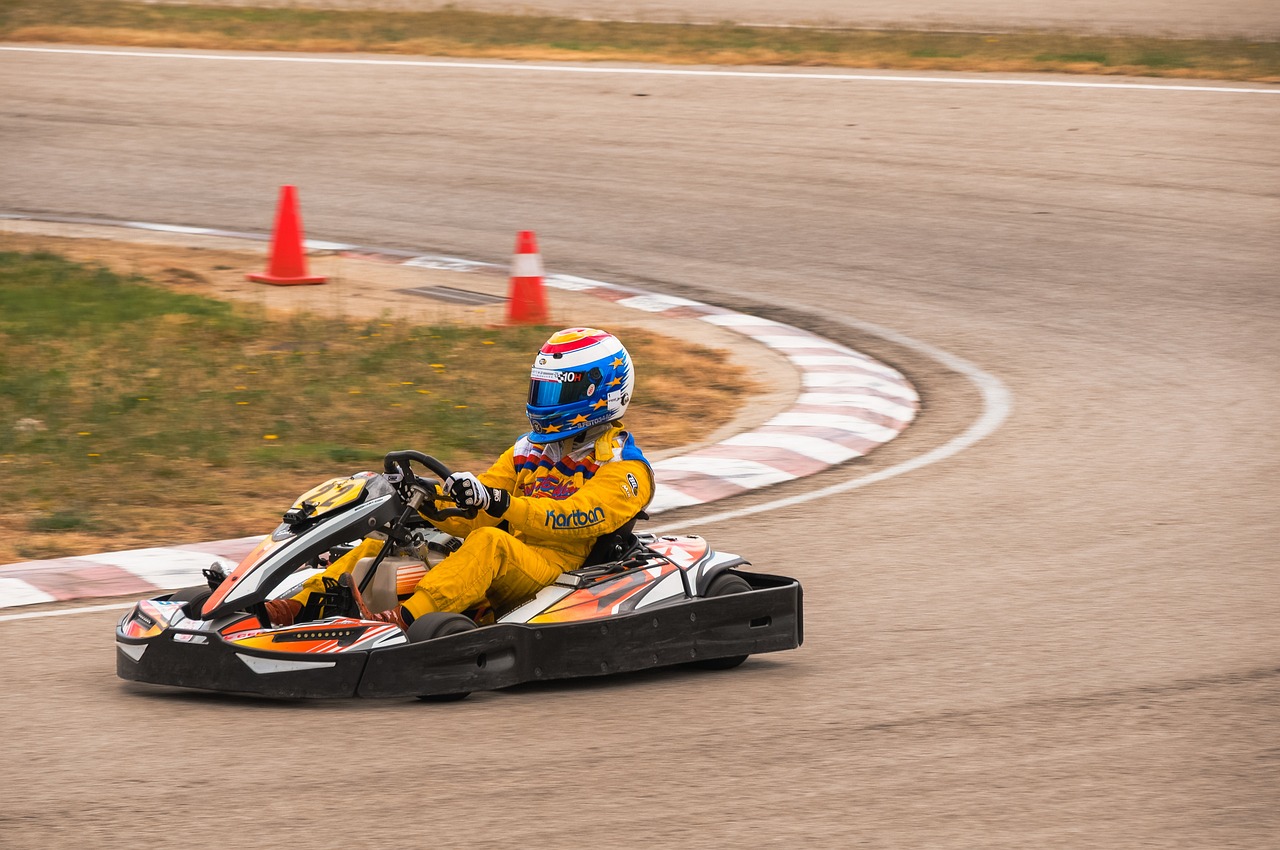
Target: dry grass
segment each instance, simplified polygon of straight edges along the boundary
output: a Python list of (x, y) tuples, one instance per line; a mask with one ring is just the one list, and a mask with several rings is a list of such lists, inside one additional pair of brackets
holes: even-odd
[(1072, 35), (1058, 32), (1019, 32), (1000, 34), (899, 31), (827, 30), (609, 22), (477, 13), (446, 8), (430, 12), (321, 11), (302, 8), (268, 9), (157, 5), (96, 0), (11, 0), (0, 12), (0, 38), (15, 41), (65, 42), (144, 47), (386, 53), (496, 59), (656, 62), (682, 64), (822, 66), (922, 70), (1087, 73), (1280, 82), (1280, 46), (1274, 42)]

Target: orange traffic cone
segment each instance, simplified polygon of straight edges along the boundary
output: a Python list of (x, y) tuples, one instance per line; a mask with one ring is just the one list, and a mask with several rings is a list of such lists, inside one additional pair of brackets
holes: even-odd
[(265, 274), (247, 274), (248, 280), (276, 285), (319, 284), (326, 282), (326, 276), (309, 276), (303, 245), (303, 234), (295, 187), (291, 185), (281, 186), (279, 202), (270, 251), (269, 267)]
[(543, 284), (543, 268), (534, 233), (530, 231), (519, 231), (511, 269), (507, 324), (539, 324), (548, 322), (548, 311)]

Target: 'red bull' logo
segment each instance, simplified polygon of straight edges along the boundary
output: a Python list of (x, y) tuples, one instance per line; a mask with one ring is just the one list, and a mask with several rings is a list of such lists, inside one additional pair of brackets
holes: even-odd
[(590, 511), (576, 510), (570, 513), (559, 513), (549, 509), (545, 516), (545, 525), (550, 528), (560, 529), (583, 528), (604, 522), (605, 514), (603, 507), (596, 507)]

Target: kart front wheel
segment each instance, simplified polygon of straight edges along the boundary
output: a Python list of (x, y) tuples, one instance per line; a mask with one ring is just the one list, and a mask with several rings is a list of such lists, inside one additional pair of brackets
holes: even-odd
[[(752, 589), (749, 583), (742, 577), (732, 573), (726, 572), (714, 577), (703, 596), (712, 597), (748, 592)], [(717, 658), (691, 662), (691, 666), (702, 669), (719, 670), (725, 670), (734, 668), (742, 664), (747, 659), (749, 655), (741, 655), (722, 658)]]
[[(477, 629), (476, 623), (472, 619), (461, 614), (434, 612), (415, 619), (409, 626), (406, 634), (410, 642), (415, 643)], [(420, 695), (417, 699), (428, 702), (450, 702), (462, 700), (469, 696), (469, 692), (438, 695)]]
[(197, 586), (183, 588), (173, 591), (169, 596), (168, 601), (173, 602), (188, 602), (202, 595), (211, 593), (208, 585), (199, 585)]
[(185, 603), (182, 610), (184, 615), (192, 619), (198, 619), (200, 610), (206, 599), (213, 593), (207, 584), (178, 589), (169, 595), (169, 601)]

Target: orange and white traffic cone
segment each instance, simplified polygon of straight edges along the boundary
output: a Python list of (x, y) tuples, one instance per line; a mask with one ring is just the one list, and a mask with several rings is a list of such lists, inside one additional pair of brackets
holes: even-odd
[(537, 247), (535, 234), (531, 231), (518, 231), (516, 246), (511, 268), (507, 317), (507, 324), (541, 324), (548, 322), (548, 311), (543, 282), (544, 272), (541, 258)]
[(281, 187), (275, 227), (271, 243), (268, 271), (263, 274), (248, 274), (247, 278), (252, 281), (278, 285), (321, 284), (326, 282), (326, 276), (309, 276), (303, 245), (303, 233), (295, 186), (286, 185)]

